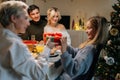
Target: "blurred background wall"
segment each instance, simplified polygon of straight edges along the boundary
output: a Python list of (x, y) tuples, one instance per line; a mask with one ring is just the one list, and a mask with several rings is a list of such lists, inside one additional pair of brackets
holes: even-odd
[(28, 5), (33, 4), (35, 4), (39, 6), (41, 11), (41, 15), (46, 15), (46, 12), (48, 8), (53, 7), (57, 7), (60, 11), (62, 16), (63, 15), (69, 15), (70, 17), (70, 28), (71, 30), (72, 21), (74, 20), (76, 21), (81, 18), (82, 20), (83, 18), (85, 22), (90, 16), (98, 15), (105, 16), (109, 21), (110, 19), (110, 12), (112, 12), (113, 11), (112, 6), (116, 1), (117, 3), (117, 0), (26, 0), (26, 2)]

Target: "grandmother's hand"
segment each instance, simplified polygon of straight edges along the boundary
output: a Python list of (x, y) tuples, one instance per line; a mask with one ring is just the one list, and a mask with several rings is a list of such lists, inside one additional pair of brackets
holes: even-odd
[(66, 52), (67, 48), (67, 37), (62, 37), (61, 40), (61, 51), (62, 53)]

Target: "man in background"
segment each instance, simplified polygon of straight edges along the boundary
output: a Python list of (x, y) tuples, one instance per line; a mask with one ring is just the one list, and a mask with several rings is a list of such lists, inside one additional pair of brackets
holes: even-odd
[(39, 7), (33, 4), (29, 6), (28, 11), (29, 17), (31, 18), (30, 23), (30, 25), (27, 29), (25, 34), (21, 34), (20, 37), (24, 40), (34, 40), (39, 41), (43, 40), (43, 38), (44, 26), (46, 25), (46, 21), (41, 20), (40, 11)]

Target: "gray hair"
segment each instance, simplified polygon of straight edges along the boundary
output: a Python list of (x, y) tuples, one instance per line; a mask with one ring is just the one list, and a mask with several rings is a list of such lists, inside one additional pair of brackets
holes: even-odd
[(0, 22), (3, 27), (5, 27), (11, 24), (11, 19), (10, 19), (13, 14), (15, 16), (18, 17), (20, 16), (20, 12), (22, 12), (23, 13), (26, 8), (27, 11), (28, 5), (21, 1), (4, 1), (6, 2), (2, 2), (0, 5)]

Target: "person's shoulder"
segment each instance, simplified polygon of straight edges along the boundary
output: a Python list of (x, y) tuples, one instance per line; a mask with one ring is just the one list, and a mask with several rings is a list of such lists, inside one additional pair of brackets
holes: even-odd
[(32, 20), (29, 20), (30, 24), (32, 23)]
[(49, 28), (50, 26), (46, 24), (44, 27), (45, 28)]
[(88, 44), (87, 46), (86, 44), (86, 48), (94, 48), (96, 46), (92, 44)]
[(57, 23), (57, 26), (62, 27), (64, 27), (64, 25), (59, 23), (58, 25)]
[(91, 44), (87, 45), (84, 49), (89, 52), (94, 51), (96, 50), (95, 45)]
[(64, 28), (66, 27), (62, 24), (58, 24), (57, 27), (58, 28), (62, 30), (66, 29)]
[(40, 19), (40, 23), (41, 22), (45, 24), (47, 24), (47, 21), (45, 20)]

